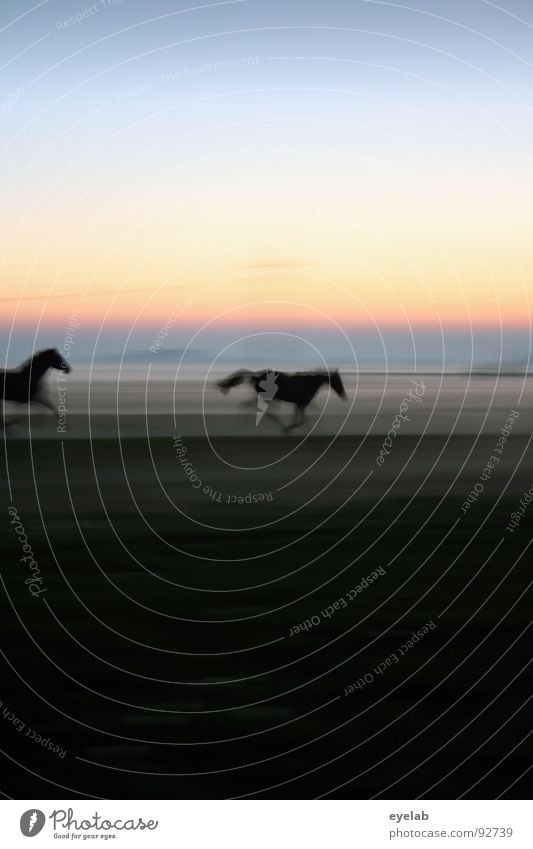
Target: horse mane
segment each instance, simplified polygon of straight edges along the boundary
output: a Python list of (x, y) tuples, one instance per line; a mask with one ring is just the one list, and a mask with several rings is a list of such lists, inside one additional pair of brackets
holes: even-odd
[(43, 349), (37, 352), (36, 352), (22, 363), (19, 367), (21, 371), (25, 370), (31, 367), (35, 360), (40, 358), (49, 351), (54, 349)]
[(310, 369), (303, 371), (299, 371), (294, 374), (301, 375), (306, 375), (306, 376), (310, 375), (315, 376), (319, 375), (329, 377), (332, 373), (329, 369), (325, 368), (321, 368), (317, 369)]
[(242, 370), (241, 372), (236, 372), (231, 376), (234, 377), (241, 374), (246, 375), (250, 374), (257, 375), (261, 374), (266, 371), (284, 374), (301, 377), (314, 376), (323, 376), (328, 378), (333, 374), (335, 370), (331, 370), (324, 368), (300, 370), (293, 373), (281, 371), (280, 369), (262, 369), (251, 373), (246, 370)]

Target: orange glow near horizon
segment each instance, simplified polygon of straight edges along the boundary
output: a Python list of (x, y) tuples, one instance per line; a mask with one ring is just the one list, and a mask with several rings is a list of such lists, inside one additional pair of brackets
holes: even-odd
[(191, 194), (187, 204), (164, 206), (163, 194), (139, 194), (99, 213), (92, 202), (59, 224), (38, 212), (11, 236), (1, 271), (5, 284), (1, 324), (7, 328), (16, 313), (16, 326), (42, 324), (47, 327), (62, 326), (74, 309), (81, 311), (84, 324), (159, 326), (175, 311), (184, 327), (197, 327), (212, 320), (220, 326), (279, 327), (337, 322), (342, 326), (370, 326), (509, 325), (527, 326), (530, 314), (528, 270), (533, 258), (529, 235), (515, 205), (503, 229), (496, 215), (508, 200), (501, 187), (491, 208), (434, 180), (433, 186), (416, 185), (398, 175), (359, 183), (356, 189), (337, 181), (244, 183), (227, 193), (222, 186), (202, 196)]
[(134, 327), (152, 329), (162, 324), (171, 316), (175, 318), (175, 326), (193, 331), (205, 325), (215, 329), (266, 329), (270, 330), (303, 327), (328, 328), (338, 325), (344, 330), (360, 328), (387, 328), (410, 327), (438, 331), (440, 326), (451, 329), (470, 327), (482, 329), (505, 327), (509, 329), (525, 330), (531, 327), (531, 320), (523, 312), (512, 314), (507, 311), (501, 322), (490, 310), (480, 311), (459, 318), (453, 311), (441, 310), (431, 317), (424, 313), (416, 314), (382, 310), (378, 313), (351, 311), (329, 305), (326, 309), (316, 312), (305, 305), (303, 309), (297, 305), (279, 301), (265, 302), (251, 307), (232, 310), (226, 304), (221, 312), (215, 309), (207, 310), (191, 307), (183, 311), (171, 302), (158, 304), (151, 309), (134, 306), (135, 298), (130, 296), (129, 310), (120, 310), (120, 316), (112, 308), (107, 314), (108, 304), (101, 311), (95, 302), (69, 301), (69, 307), (41, 313), (41, 308), (25, 309), (23, 318), (14, 321), (6, 315), (0, 321), (3, 331), (8, 331), (11, 327), (33, 331), (38, 325), (43, 330), (55, 331), (63, 327), (73, 313), (78, 313), (80, 325), (86, 328), (97, 328), (101, 326), (124, 328)]
[(178, 284), (158, 289), (134, 286), (123, 291), (107, 289), (101, 294), (67, 293), (46, 298), (28, 296), (4, 302), (1, 323), (7, 329), (15, 315), (14, 326), (61, 327), (73, 312), (78, 312), (83, 325), (158, 326), (173, 314), (178, 324), (191, 329), (208, 322), (219, 327), (247, 327), (326, 326), (336, 322), (342, 327), (371, 326), (425, 326), (438, 328), (440, 324), (451, 326), (529, 326), (529, 313), (526, 290), (517, 287), (506, 292), (502, 282), (495, 283), (493, 292), (482, 284), (452, 287), (435, 277), (430, 284), (417, 280), (397, 280), (395, 286), (375, 275), (366, 282), (348, 283), (314, 275), (281, 274), (277, 276), (266, 274), (239, 280), (231, 277), (189, 285)]

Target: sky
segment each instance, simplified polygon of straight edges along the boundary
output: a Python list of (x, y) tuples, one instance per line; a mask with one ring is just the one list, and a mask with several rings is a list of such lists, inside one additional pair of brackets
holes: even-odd
[(165, 345), (219, 350), (241, 339), (271, 333), (274, 346), (284, 333), (328, 356), (351, 356), (350, 345), (387, 350), (393, 360), (416, 348), (422, 358), (456, 357), (485, 346), (488, 360), (529, 358), (533, 209), (531, 154), (533, 6), (526, 1), (419, 0), (415, 2), (244, 0), (209, 3), (169, 0), (42, 0), (3, 0), (0, 10), (1, 229), (0, 261), (2, 354), (8, 361), (42, 345), (61, 344), (74, 315), (80, 354), (149, 346), (166, 326)]

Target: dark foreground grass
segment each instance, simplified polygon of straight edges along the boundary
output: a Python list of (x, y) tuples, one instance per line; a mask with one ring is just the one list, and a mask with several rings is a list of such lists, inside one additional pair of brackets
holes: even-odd
[[(465, 513), (461, 507), (490, 457), (494, 438), (398, 439), (386, 467), (376, 467), (377, 440), (279, 440), (186, 440), (187, 455), (201, 488), (188, 478), (170, 440), (88, 441), (8, 443), (6, 449), (2, 559), (2, 723), (5, 792), (15, 797), (216, 798), (245, 795), (290, 798), (330, 795), (336, 797), (522, 797), (528, 782), (531, 679), (531, 590), (530, 516), (511, 534), (505, 527), (529, 482), (531, 452), (518, 436), (477, 499)], [(27, 580), (38, 573), (26, 560), (9, 508), (16, 510), (39, 571), (34, 598)], [(271, 500), (253, 501), (259, 493), (270, 493)]]

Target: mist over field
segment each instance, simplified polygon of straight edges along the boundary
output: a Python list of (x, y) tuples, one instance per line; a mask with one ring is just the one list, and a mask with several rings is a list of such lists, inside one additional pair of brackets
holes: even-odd
[[(253, 440), (281, 434), (278, 423), (266, 419), (260, 428), (256, 427), (254, 394), (250, 387), (242, 386), (223, 396), (216, 382), (236, 367), (235, 363), (226, 367), (200, 366), (140, 368), (134, 364), (119, 370), (115, 364), (93, 369), (81, 368), (69, 375), (68, 381), (51, 378), (48, 387), (49, 397), (65, 406), (65, 425), (60, 431), (62, 439), (81, 439), (90, 435), (94, 438), (115, 436), (168, 437), (177, 432), (198, 436), (231, 435)], [(300, 437), (320, 435), (369, 437), (387, 433), (402, 401), (416, 383), (423, 388), (423, 404), (411, 403), (408, 420), (401, 422), (401, 435), (480, 435), (498, 432), (503, 427), (511, 409), (518, 406), (521, 412), (514, 429), (526, 437), (533, 429), (532, 377), (525, 375), (469, 374), (441, 373), (422, 369), (417, 373), (341, 373), (349, 397), (345, 403), (326, 387), (317, 395), (308, 409), (309, 422)], [(10, 430), (11, 437), (27, 438), (29, 425), (35, 438), (57, 438), (57, 424), (49, 413), (36, 407)], [(274, 400), (273, 408), (288, 423), (292, 414), (291, 405)], [(5, 405), (9, 415), (21, 414), (13, 405)]]

